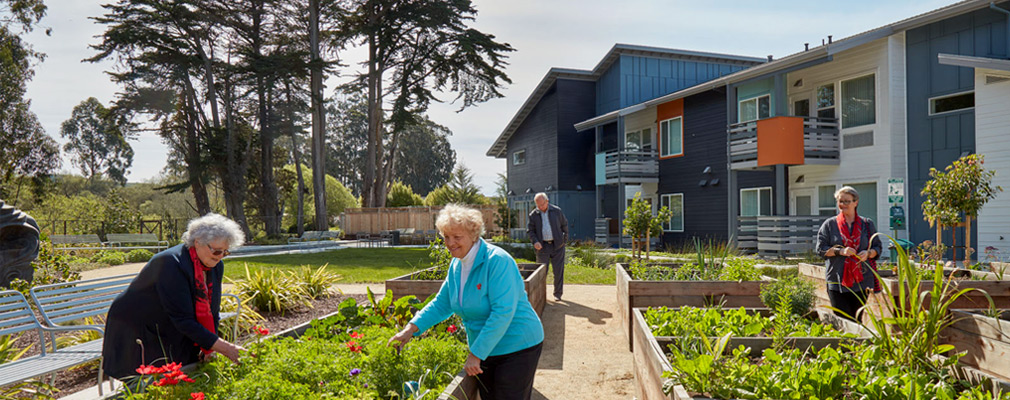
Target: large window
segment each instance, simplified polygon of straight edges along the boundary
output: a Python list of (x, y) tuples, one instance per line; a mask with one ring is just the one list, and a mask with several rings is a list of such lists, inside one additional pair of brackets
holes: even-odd
[(931, 98), (929, 100), (929, 114), (933, 115), (947, 112), (951, 112), (974, 108), (974, 92), (968, 92), (952, 95), (942, 96)]
[(841, 82), (842, 128), (848, 128), (873, 124), (875, 123), (875, 75), (871, 74), (869, 75)]
[(739, 122), (747, 122), (771, 117), (770, 116), (770, 95), (763, 95), (761, 96), (745, 100), (739, 102)]
[(521, 150), (518, 150), (512, 153), (512, 161), (513, 165), (521, 165), (525, 164), (526, 160), (526, 153), (525, 149)]
[(661, 206), (667, 207), (672, 213), (672, 217), (668, 222), (663, 224), (664, 231), (677, 232), (684, 232), (684, 217), (683, 194), (678, 194), (663, 194), (661, 197)]
[(764, 187), (762, 188), (740, 189), (740, 216), (767, 216), (771, 215), (771, 187)]
[(651, 128), (644, 128), (644, 129), (626, 132), (626, 137), (625, 150), (632, 151), (646, 151), (652, 149), (652, 137)]
[(828, 118), (832, 119), (837, 118), (835, 111), (835, 93), (834, 84), (827, 84), (818, 87), (816, 91), (816, 95), (817, 117), (822, 118)]
[(661, 151), (660, 156), (672, 156), (683, 155), (683, 146), (682, 119), (679, 117), (666, 120), (660, 122), (660, 131)]

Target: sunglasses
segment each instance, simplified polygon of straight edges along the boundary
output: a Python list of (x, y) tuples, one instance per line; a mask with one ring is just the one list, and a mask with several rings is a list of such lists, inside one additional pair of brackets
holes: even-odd
[(220, 256), (222, 255), (227, 256), (231, 254), (229, 250), (223, 250), (215, 249), (208, 244), (206, 246), (211, 250), (211, 254), (214, 256)]
[(839, 200), (838, 203), (841, 204), (846, 205), (857, 202), (855, 201), (857, 200)]

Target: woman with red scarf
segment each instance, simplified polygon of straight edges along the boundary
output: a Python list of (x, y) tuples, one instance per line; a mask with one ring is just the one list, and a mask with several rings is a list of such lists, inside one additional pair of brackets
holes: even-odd
[(857, 214), (859, 195), (855, 189), (849, 186), (844, 186), (834, 193), (840, 213), (826, 220), (818, 231), (816, 247), (818, 254), (826, 259), (826, 269), (827, 291), (832, 306), (839, 310), (836, 314), (852, 320), (858, 320), (860, 316), (856, 313), (866, 302), (868, 291), (880, 292), (880, 288), (875, 276), (876, 260), (881, 252), (881, 241), (874, 236), (877, 232), (874, 222)]
[(243, 348), (220, 338), (217, 333), (219, 319), (223, 266), (222, 259), (229, 254), (229, 249), (243, 245), (245, 235), (237, 223), (219, 214), (210, 214), (190, 221), (182, 238), (183, 243), (155, 255), (140, 272), (127, 289), (115, 299), (109, 310), (103, 347), (103, 369), (107, 375), (120, 379), (138, 375), (137, 368), (142, 365), (160, 366), (169, 363), (177, 362), (184, 365), (196, 362), (215, 352), (236, 362)]

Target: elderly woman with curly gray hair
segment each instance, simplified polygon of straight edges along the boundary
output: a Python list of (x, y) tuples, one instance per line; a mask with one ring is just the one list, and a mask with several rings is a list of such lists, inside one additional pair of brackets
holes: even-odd
[(119, 379), (137, 375), (137, 368), (142, 365), (160, 365), (177, 362), (183, 365), (199, 361), (215, 351), (236, 362), (243, 348), (219, 337), (217, 328), (219, 320), (223, 266), (222, 259), (229, 254), (229, 249), (243, 245), (245, 235), (237, 223), (221, 215), (209, 214), (190, 221), (182, 238), (184, 243), (159, 253), (152, 258), (124, 292), (113, 301), (108, 314), (103, 350), (105, 373)]

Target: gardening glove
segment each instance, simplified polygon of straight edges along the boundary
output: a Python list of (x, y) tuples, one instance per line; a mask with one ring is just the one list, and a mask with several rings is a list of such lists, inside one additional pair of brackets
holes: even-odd
[(471, 353), (468, 353), (468, 356), (464, 366), (464, 370), (465, 370), (468, 376), (474, 376), (483, 372), (480, 366), (481, 360), (477, 357)]

